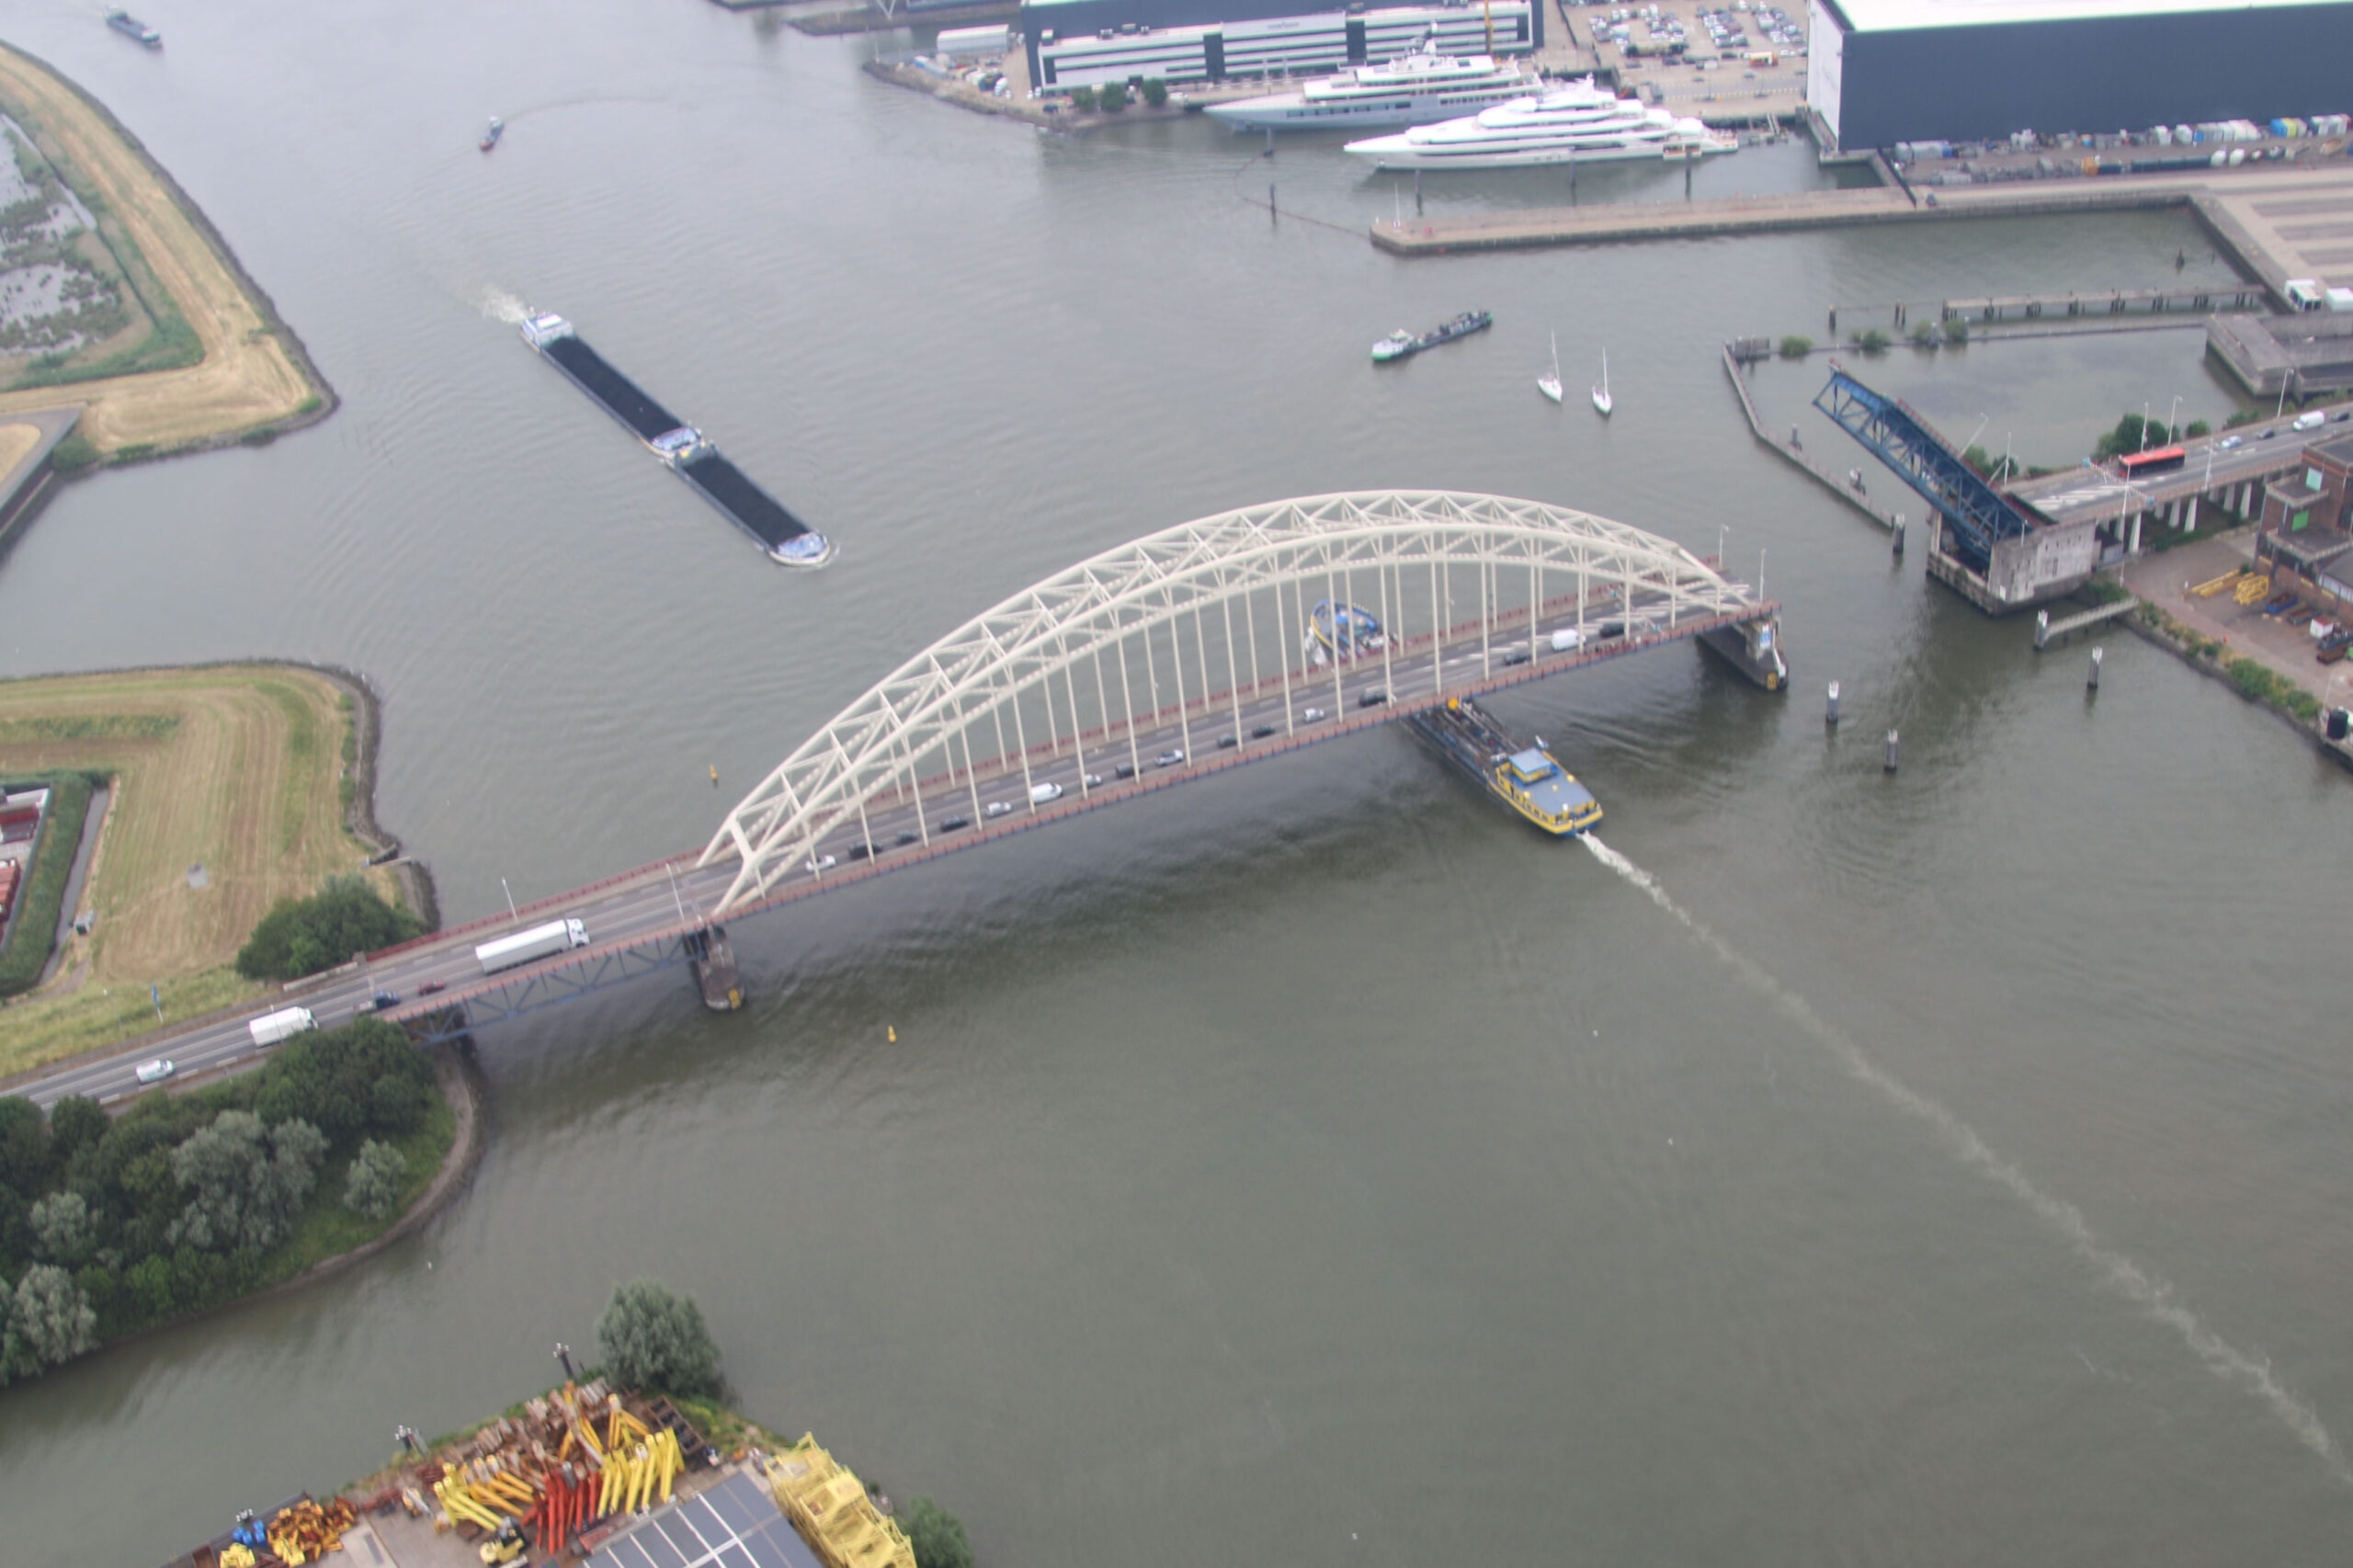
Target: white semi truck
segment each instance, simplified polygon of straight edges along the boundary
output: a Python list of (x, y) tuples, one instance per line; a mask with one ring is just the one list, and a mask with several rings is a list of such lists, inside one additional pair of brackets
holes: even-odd
[(474, 950), (483, 973), (491, 973), (546, 956), (586, 946), (589, 940), (584, 923), (577, 918), (557, 920), (478, 946)]
[(317, 1028), (316, 1020), (309, 1008), (291, 1006), (254, 1018), (249, 1023), (249, 1030), (254, 1042), (259, 1046), (274, 1045), (299, 1034)]

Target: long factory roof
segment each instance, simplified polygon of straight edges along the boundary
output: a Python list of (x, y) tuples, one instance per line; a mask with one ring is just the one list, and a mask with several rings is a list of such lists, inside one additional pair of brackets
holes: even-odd
[(2212, 13), (2236, 14), (2256, 10), (2306, 8), (2349, 4), (2352, 0), (1825, 0), (1848, 24), (1850, 32), (1870, 32)]

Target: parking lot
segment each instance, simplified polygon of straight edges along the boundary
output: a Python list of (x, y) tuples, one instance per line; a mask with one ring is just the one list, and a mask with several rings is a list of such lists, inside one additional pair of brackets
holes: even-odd
[(1748, 0), (1732, 0), (1730, 5), (1563, 6), (1574, 43), (1590, 51), (1601, 70), (1614, 72), (1621, 87), (1687, 114), (1725, 122), (1795, 114), (1803, 105), (1807, 44), (1804, 14), (1770, 4), (1751, 6)]

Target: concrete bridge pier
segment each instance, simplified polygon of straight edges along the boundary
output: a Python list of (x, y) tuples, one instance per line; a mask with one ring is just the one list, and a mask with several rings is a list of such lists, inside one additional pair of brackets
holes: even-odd
[(722, 927), (715, 925), (688, 935), (686, 940), (691, 969), (705, 1006), (715, 1012), (728, 1012), (742, 1007), (743, 989), (735, 957)]

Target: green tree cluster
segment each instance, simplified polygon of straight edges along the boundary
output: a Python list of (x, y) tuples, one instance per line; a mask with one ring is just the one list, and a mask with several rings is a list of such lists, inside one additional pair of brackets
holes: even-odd
[(915, 1497), (897, 1517), (913, 1550), (917, 1568), (974, 1568), (975, 1559), (961, 1520), (927, 1496)]
[[(2169, 426), (2165, 421), (2150, 419), (2140, 414), (2126, 413), (2112, 429), (2100, 435), (2093, 453), (2094, 461), (2104, 461), (2149, 448), (2164, 447), (2186, 439), (2211, 434), (2212, 426), (2206, 421), (2194, 421), (2185, 426)], [(2240, 423), (2234, 415), (2232, 424)]]
[(1862, 332), (1857, 340), (1858, 347), (1864, 354), (1876, 356), (1884, 353), (1892, 341), (1886, 331), (1874, 327)]
[(361, 1145), (347, 1172), (344, 1199), (346, 1207), (368, 1219), (380, 1221), (388, 1218), (396, 1205), (407, 1171), (406, 1158), (395, 1145), (370, 1139)]
[(1124, 109), (1128, 102), (1127, 88), (1124, 83), (1114, 82), (1102, 85), (1097, 91), (1097, 107), (1106, 112), (1118, 112)]
[(1801, 335), (1788, 335), (1779, 339), (1778, 348), (1779, 357), (1787, 359), (1801, 359), (1810, 354), (1814, 346), (1813, 339)]
[(1097, 92), (1091, 85), (1080, 85), (1071, 90), (1070, 100), (1073, 108), (1081, 112), (1092, 112), (1097, 107)]
[(237, 971), (251, 979), (282, 982), (322, 971), (361, 953), (409, 940), (424, 932), (423, 923), (408, 911), (387, 903), (357, 872), (332, 878), (310, 899), (281, 901), (264, 915), (235, 959)]
[(1142, 95), (1147, 106), (1156, 108), (1164, 106), (1168, 97), (1168, 88), (1165, 80), (1154, 77), (1146, 79), (1142, 85)]
[[(114, 1119), (93, 1100), (70, 1096), (44, 1113), (24, 1097), (0, 1097), (0, 1381), (33, 1375), (110, 1338), (241, 1294), (274, 1277), (272, 1256), (339, 1192), (352, 1210), (371, 1220), (388, 1217), (407, 1172), (402, 1153), (384, 1141), (415, 1132), (431, 1105), (432, 1066), (395, 1027), (363, 1018), (341, 1028), (305, 1035), (272, 1056), (261, 1069), (191, 1093), (152, 1092)], [(322, 1193), (318, 1178), (347, 1157), (351, 1170), (338, 1187)]]
[(719, 1353), (696, 1302), (653, 1280), (641, 1278), (618, 1287), (596, 1326), (605, 1369), (621, 1385), (634, 1389), (707, 1397), (716, 1396), (720, 1389)]

